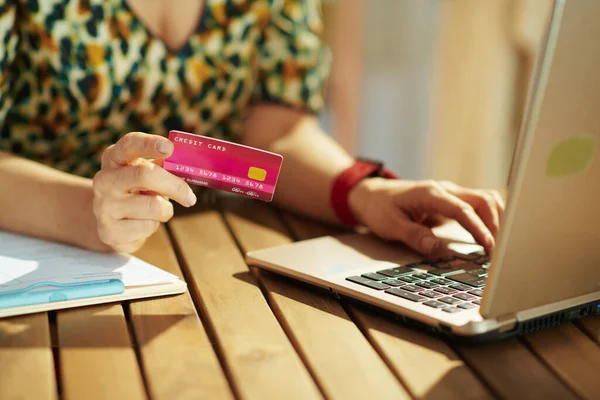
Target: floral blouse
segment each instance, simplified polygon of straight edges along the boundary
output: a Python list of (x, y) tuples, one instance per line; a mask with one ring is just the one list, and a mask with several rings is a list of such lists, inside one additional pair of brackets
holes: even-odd
[(239, 140), (241, 123), (252, 102), (274, 102), (316, 113), (323, 105), (323, 85), (328, 73), (330, 56), (319, 37), (322, 27), (319, 0), (206, 0), (197, 28), (181, 49), (173, 50), (151, 33), (123, 0), (0, 0), (0, 150), (13, 153), (77, 175), (92, 177), (99, 168), (101, 152), (129, 131), (139, 131), (163, 135), (174, 129), (231, 140)]

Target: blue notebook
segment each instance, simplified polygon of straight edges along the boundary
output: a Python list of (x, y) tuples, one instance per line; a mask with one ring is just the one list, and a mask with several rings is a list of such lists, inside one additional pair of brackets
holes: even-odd
[(26, 288), (10, 291), (0, 293), (0, 308), (10, 308), (62, 301), (74, 300), (78, 299), (119, 294), (125, 292), (125, 287), (122, 281), (117, 279), (108, 279), (106, 280), (91, 281), (79, 283), (60, 284), (51, 282), (38, 282)]

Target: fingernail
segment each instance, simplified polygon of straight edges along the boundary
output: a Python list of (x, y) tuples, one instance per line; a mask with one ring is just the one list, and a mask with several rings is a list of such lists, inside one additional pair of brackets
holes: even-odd
[(164, 154), (168, 154), (172, 151), (173, 145), (171, 142), (163, 141), (162, 141), (158, 143), (157, 148), (160, 153)]
[(195, 195), (192, 190), (190, 190), (187, 200), (188, 200), (188, 204), (191, 206), (195, 205), (197, 199)]
[(436, 239), (435, 239), (431, 237), (424, 237), (421, 242), (421, 246), (422, 250), (426, 253), (431, 253), (434, 249), (436, 245)]

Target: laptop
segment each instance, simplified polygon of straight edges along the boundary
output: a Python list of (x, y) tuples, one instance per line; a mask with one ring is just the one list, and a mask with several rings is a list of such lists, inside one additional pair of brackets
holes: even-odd
[(491, 256), (486, 255), (467, 232), (455, 223), (446, 224), (435, 231), (445, 244), (439, 255), (427, 261), (401, 244), (386, 242), (366, 233), (353, 233), (317, 238), (247, 253), (247, 260), (250, 264), (329, 291), (339, 298), (351, 300), (395, 316), (398, 320), (458, 339), (489, 340), (531, 332), (600, 313), (600, 153), (600, 0), (563, 0), (555, 2), (544, 45), (537, 64), (510, 172), (506, 209), (502, 217), (496, 248)]

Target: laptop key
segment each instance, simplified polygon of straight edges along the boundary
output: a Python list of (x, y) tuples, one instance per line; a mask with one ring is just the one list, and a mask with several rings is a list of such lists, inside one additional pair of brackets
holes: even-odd
[(423, 291), (424, 289), (424, 288), (413, 285), (406, 285), (402, 287), (402, 289), (411, 292), (416, 292)]
[(459, 291), (467, 291), (473, 289), (471, 288), (473, 287), (462, 284), (454, 284), (449, 286), (450, 288), (455, 289)]
[(427, 260), (424, 262), (431, 265), (432, 264), (445, 263), (453, 261), (456, 258), (453, 256), (446, 256), (448, 257), (443, 257), (432, 259)]
[(388, 293), (402, 298), (416, 302), (427, 300), (427, 298), (425, 297), (420, 296), (416, 294), (405, 291), (401, 289), (395, 288), (393, 288), (385, 291)]
[(486, 264), (490, 262), (489, 257), (485, 256), (479, 258), (473, 261), (476, 263), (479, 264)]
[(462, 301), (458, 299), (451, 297), (442, 297), (437, 300), (448, 304), (455, 305), (461, 303), (462, 303)]
[(487, 269), (485, 268), (475, 268), (477, 269), (473, 269), (466, 271), (469, 274), (479, 277), (486, 277), (488, 273)]
[(477, 299), (479, 300), (476, 300), (472, 301), (472, 303), (477, 305), (481, 305), (481, 300)]
[(387, 279), (389, 280), (382, 281), (382, 283), (387, 284), (393, 287), (397, 287), (406, 285), (406, 283), (402, 281), (400, 281), (396, 279)]
[(422, 304), (435, 308), (442, 308), (447, 307), (447, 304), (438, 301), (432, 300), (425, 302)]
[(470, 254), (460, 254), (455, 257), (457, 258), (466, 261), (474, 261), (480, 258), (481, 256), (481, 255), (477, 253), (474, 253)]
[(434, 290), (443, 294), (449, 295), (451, 294), (458, 293), (458, 291), (454, 289), (446, 287), (438, 287), (440, 288), (435, 288)]
[(428, 289), (439, 287), (439, 285), (435, 283), (428, 281), (424, 281), (416, 284), (418, 286)]
[(434, 269), (428, 272), (431, 274), (444, 277), (453, 275), (454, 274), (464, 273), (465, 272), (463, 269), (457, 268), (459, 269), (451, 268), (441, 268), (437, 269)]
[(369, 287), (376, 290), (383, 290), (391, 288), (392, 287), (388, 285), (378, 281), (374, 281), (363, 277), (361, 276), (354, 276), (346, 278), (346, 280), (365, 286)]
[(362, 277), (377, 281), (380, 281), (385, 280), (390, 278), (386, 276), (381, 274), (375, 273), (366, 273), (361, 275)]
[(453, 283), (454, 282), (446, 279), (440, 278), (435, 278), (437, 279), (433, 279), (429, 282), (433, 282), (440, 285), (448, 285)]
[(450, 263), (448, 262), (435, 262), (431, 263), (427, 263), (430, 265), (440, 268), (448, 268), (450, 267)]
[(405, 267), (410, 268), (415, 268), (423, 265), (425, 263), (418, 261), (420, 262), (409, 263), (411, 264), (406, 264)]
[(420, 274), (415, 274), (411, 275), (412, 277), (425, 280), (426, 279), (428, 279), (432, 277), (431, 275), (423, 273), (418, 273)]
[(453, 307), (446, 307), (448, 308), (444, 308), (443, 311), (449, 313), (454, 313), (462, 311), (461, 309)]
[(470, 290), (468, 293), (472, 294), (476, 296), (481, 297), (483, 296), (483, 291), (480, 289), (473, 289), (475, 290)]
[(456, 274), (458, 275), (449, 276), (448, 278), (457, 282), (472, 286), (473, 287), (481, 287), (485, 286), (485, 278), (481, 277), (479, 277), (466, 273)]
[(406, 266), (401, 266), (393, 268), (379, 271), (377, 271), (377, 273), (390, 277), (396, 277), (405, 274), (414, 272), (415, 271), (411, 268)]
[(396, 279), (398, 279), (407, 283), (413, 283), (418, 282), (421, 280), (417, 278), (413, 278), (412, 276), (401, 276)]
[(423, 291), (418, 293), (423, 296), (425, 296), (431, 298), (435, 298), (443, 296), (443, 294), (441, 293), (436, 292), (432, 291)]
[(463, 303), (457, 306), (463, 309), (470, 309), (477, 308), (478, 306), (472, 303)]
[(477, 297), (473, 295), (466, 293), (460, 293), (453, 296), (453, 297), (466, 301), (477, 299)]

